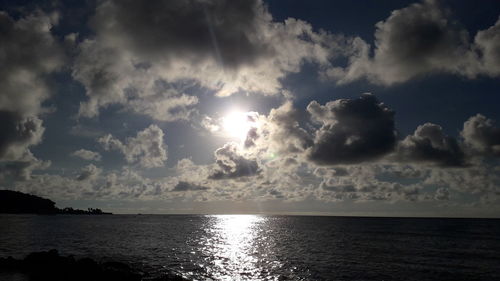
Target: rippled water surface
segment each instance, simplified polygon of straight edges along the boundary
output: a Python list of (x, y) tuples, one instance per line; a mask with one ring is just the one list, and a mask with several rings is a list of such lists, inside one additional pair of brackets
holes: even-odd
[(12, 255), (19, 258), (31, 252), (56, 248), (64, 255), (88, 256), (99, 260), (104, 257), (126, 262), (157, 274), (170, 269), (194, 280), (458, 280), (500, 280), (500, 220), (472, 219), (417, 219), (281, 216), (227, 215), (208, 216), (174, 215), (50, 216), (22, 215), (0, 215), (0, 256)]

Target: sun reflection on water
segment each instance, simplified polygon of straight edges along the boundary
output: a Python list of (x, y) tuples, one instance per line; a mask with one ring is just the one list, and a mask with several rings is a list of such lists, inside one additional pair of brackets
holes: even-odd
[(209, 217), (214, 220), (205, 231), (207, 234), (202, 242), (203, 246), (202, 253), (208, 259), (209, 263), (206, 269), (209, 276), (217, 280), (270, 280), (269, 276), (263, 277), (262, 261), (258, 258), (262, 258), (258, 250), (262, 243), (264, 237), (259, 237), (262, 233), (261, 228), (266, 217), (251, 215), (217, 215)]

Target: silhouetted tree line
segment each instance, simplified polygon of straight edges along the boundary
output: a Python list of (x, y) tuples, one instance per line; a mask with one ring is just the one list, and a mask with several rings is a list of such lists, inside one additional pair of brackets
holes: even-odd
[(86, 210), (75, 209), (68, 207), (61, 209), (55, 207), (55, 202), (48, 199), (33, 195), (15, 191), (7, 190), (0, 190), (0, 213), (23, 214), (86, 214), (93, 215), (112, 214), (105, 212), (98, 208), (89, 208)]
[(70, 207), (65, 207), (67, 208), (59, 209), (58, 208), (58, 213), (63, 214), (88, 214), (97, 215), (106, 214), (110, 214), (112, 213), (107, 213), (98, 208), (89, 208), (86, 210), (74, 209)]

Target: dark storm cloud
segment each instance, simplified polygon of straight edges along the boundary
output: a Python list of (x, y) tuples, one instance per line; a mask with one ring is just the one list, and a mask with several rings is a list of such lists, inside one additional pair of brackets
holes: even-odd
[(207, 190), (210, 188), (203, 186), (192, 183), (184, 181), (179, 181), (172, 190), (173, 191), (200, 191)]
[(396, 142), (396, 133), (394, 125), (394, 112), (382, 103), (381, 104), (373, 94), (364, 94), (360, 98), (354, 99), (342, 99), (326, 103), (324, 106), (314, 101), (309, 104), (307, 108), (314, 120), (322, 123), (322, 127), (316, 131), (313, 145), (307, 151), (307, 158), (317, 164), (323, 165), (350, 164), (376, 159), (392, 151)]
[(463, 61), (467, 56), (467, 43), (468, 37), (467, 32), (458, 28), (452, 21), (446, 17), (447, 12), (440, 8), (437, 1), (430, 0), (414, 4), (406, 8), (394, 11), (387, 20), (377, 23), (375, 35), (376, 41), (376, 47), (374, 60), (377, 67), (379, 79), (386, 84), (405, 81), (419, 74), (436, 71), (460, 72), (467, 61)]
[(481, 114), (477, 114), (477, 115), (470, 117), (464, 124), (461, 134), (464, 139), (464, 142), (476, 151), (483, 154), (488, 154), (496, 156), (500, 156), (500, 128), (495, 126), (495, 124), (493, 120), (487, 118)]
[[(242, 90), (253, 93), (278, 94), (282, 89), (280, 79), (290, 72), (298, 72), (302, 63), (306, 61), (327, 64), (330, 52), (323, 35), (315, 33), (309, 23), (289, 18), (284, 23), (274, 22), (263, 2), (259, 0), (235, 1), (224, 0), (162, 1), (119, 1), (107, 0), (99, 3), (90, 24), (96, 35), (85, 40), (78, 45), (78, 54), (73, 69), (73, 77), (84, 85), (89, 99), (81, 104), (79, 116), (92, 117), (98, 115), (100, 108), (112, 104), (122, 104), (128, 109), (164, 121), (171, 121), (189, 118), (189, 114), (198, 102), (197, 97), (185, 93), (178, 85), (189, 83), (213, 90), (219, 96), (227, 96)], [(158, 81), (164, 82), (168, 87), (154, 89)]]
[(417, 162), (432, 162), (444, 166), (461, 166), (465, 164), (465, 155), (457, 140), (444, 134), (441, 126), (430, 123), (425, 123), (425, 124), (418, 126), (413, 135), (408, 136), (398, 144), (398, 148), (397, 151), (398, 157), (404, 161)]
[(243, 177), (248, 176), (252, 176), (260, 172), (259, 165), (255, 159), (248, 159), (243, 156), (239, 150), (236, 144), (232, 143), (226, 143), (223, 147), (216, 150), (214, 154), (215, 156), (217, 168), (209, 177), (211, 179), (226, 179)]
[[(151, 59), (159, 57), (186, 57), (194, 63), (202, 62), (209, 57), (218, 56), (225, 67), (236, 68), (244, 64), (251, 64), (266, 55), (272, 53), (272, 48), (258, 38), (257, 29), (263, 8), (258, 1), (233, 1), (229, 0), (215, 1), (164, 1), (160, 0), (144, 1), (124, 0), (126, 1), (105, 1), (100, 4), (91, 25), (97, 32), (110, 36), (109, 40), (116, 41), (124, 47)], [(115, 24), (109, 25), (110, 20)]]

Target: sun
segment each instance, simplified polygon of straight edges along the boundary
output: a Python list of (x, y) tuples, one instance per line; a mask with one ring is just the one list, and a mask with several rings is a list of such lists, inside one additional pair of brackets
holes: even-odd
[(249, 130), (254, 127), (257, 127), (257, 121), (256, 123), (255, 113), (251, 112), (247, 112), (233, 111), (226, 115), (222, 120), (222, 127), (226, 134), (230, 137), (235, 138), (243, 142), (246, 138)]

